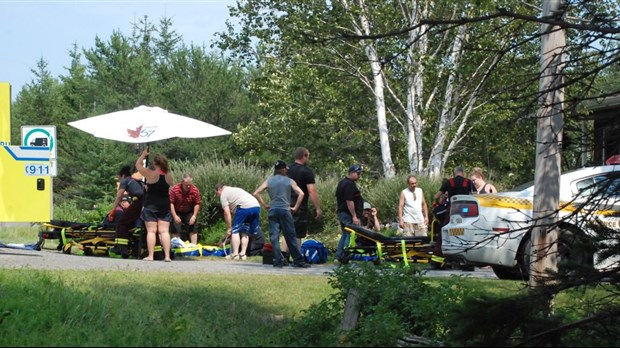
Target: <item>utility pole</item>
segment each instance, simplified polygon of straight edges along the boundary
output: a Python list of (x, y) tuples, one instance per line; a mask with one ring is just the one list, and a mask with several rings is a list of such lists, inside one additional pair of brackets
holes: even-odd
[[(562, 88), (566, 43), (565, 31), (559, 27), (549, 24), (542, 24), (541, 29), (542, 38), (541, 59), (541, 73), (539, 81), (539, 106), (535, 172), (535, 184), (533, 206), (533, 213), (534, 225), (531, 235), (532, 246), (529, 285), (532, 289), (543, 285), (548, 281), (547, 270), (557, 271), (557, 247), (558, 231), (557, 227), (559, 207), (559, 192), (561, 169), (561, 145), (562, 141), (564, 93)], [(561, 18), (564, 14), (564, 0), (543, 0), (543, 18)]]

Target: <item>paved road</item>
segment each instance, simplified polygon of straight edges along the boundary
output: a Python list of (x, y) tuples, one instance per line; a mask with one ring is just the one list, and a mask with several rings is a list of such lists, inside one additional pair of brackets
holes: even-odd
[[(55, 250), (44, 249), (40, 251), (17, 249), (0, 247), (0, 268), (19, 269), (108, 270), (131, 271), (146, 271), (194, 273), (243, 274), (267, 274), (308, 275), (327, 276), (337, 265), (331, 263), (318, 265), (305, 269), (286, 267), (279, 269), (256, 262), (233, 261), (209, 257), (177, 257), (173, 262), (151, 261), (153, 262), (131, 259), (119, 259), (107, 257), (81, 256), (64, 254)], [(465, 272), (458, 270), (431, 270), (426, 274), (431, 277), (447, 277), (453, 275), (460, 275), (479, 278), (497, 279), (492, 270), (476, 268), (475, 272)]]

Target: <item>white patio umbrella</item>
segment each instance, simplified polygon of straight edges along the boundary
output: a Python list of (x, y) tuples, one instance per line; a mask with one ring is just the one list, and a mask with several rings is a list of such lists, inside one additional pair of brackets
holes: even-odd
[(205, 122), (188, 117), (172, 113), (158, 107), (140, 106), (133, 109), (114, 112), (70, 122), (69, 125), (100, 138), (136, 144), (152, 142), (176, 137), (183, 138), (201, 138), (228, 135), (232, 132)]

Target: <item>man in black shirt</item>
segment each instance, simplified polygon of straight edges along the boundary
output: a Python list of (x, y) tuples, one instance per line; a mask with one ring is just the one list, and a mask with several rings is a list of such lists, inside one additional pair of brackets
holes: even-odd
[[(301, 247), (301, 240), (307, 236), (309, 219), (309, 215), (308, 201), (311, 200), (316, 212), (316, 219), (319, 220), (322, 216), (322, 211), (320, 205), (320, 200), (315, 185), (315, 178), (312, 170), (307, 165), (310, 154), (306, 148), (302, 147), (298, 147), (294, 154), (295, 162), (289, 165), (288, 176), (295, 181), (304, 193), (304, 197), (302, 203), (297, 212), (293, 213), (293, 217), (295, 226), (298, 247)], [(291, 194), (291, 202), (293, 203), (297, 200), (297, 195), (292, 189)]]
[(336, 189), (337, 209), (337, 213), (341, 228), (341, 237), (338, 244), (335, 256), (339, 261), (342, 257), (344, 248), (349, 247), (350, 235), (344, 228), (347, 224), (360, 225), (360, 220), (363, 214), (363, 205), (364, 201), (361, 192), (357, 186), (356, 182), (361, 177), (362, 167), (358, 164), (354, 164), (349, 169), (348, 176), (340, 180)]

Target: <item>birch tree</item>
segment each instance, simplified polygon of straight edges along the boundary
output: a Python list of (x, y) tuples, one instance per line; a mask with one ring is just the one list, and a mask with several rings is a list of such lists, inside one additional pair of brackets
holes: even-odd
[[(391, 142), (398, 138), (406, 139), (408, 172), (438, 176), (471, 129), (470, 118), (478, 111), (477, 120), (487, 116), (477, 110), (493, 99), (481, 100), (480, 95), (488, 95), (487, 87), (492, 74), (500, 74), (496, 68), (502, 56), (500, 49), (490, 49), (484, 54), (469, 47), (472, 32), (484, 33), (492, 30), (497, 23), (474, 23), (470, 25), (448, 25), (431, 27), (428, 23), (429, 18), (438, 17), (448, 21), (485, 12), (492, 2), (483, 2), (482, 6), (470, 6), (466, 3), (455, 6), (452, 2), (399, 0), (384, 2), (367, 2), (363, 0), (341, 0), (337, 2), (270, 1), (253, 0), (240, 3), (230, 14), (240, 19), (240, 31), (231, 26), (228, 32), (222, 34), (221, 47), (255, 62), (257, 55), (253, 54), (252, 38), (257, 39), (270, 53), (280, 57), (290, 68), (301, 64), (323, 69), (331, 69), (357, 78), (373, 99), (381, 154), (383, 175), (389, 178), (395, 174)], [(492, 48), (503, 43), (485, 39), (484, 44)], [(484, 40), (479, 36), (474, 40)]]

